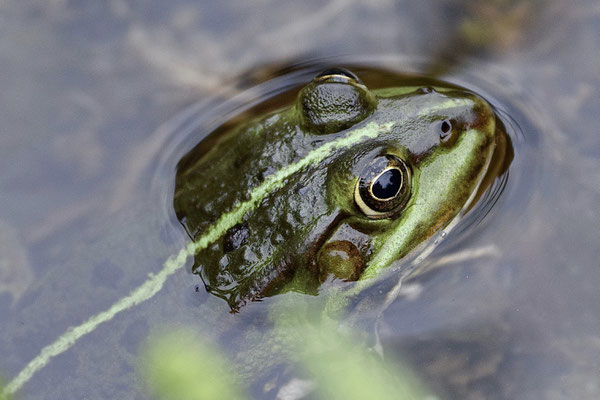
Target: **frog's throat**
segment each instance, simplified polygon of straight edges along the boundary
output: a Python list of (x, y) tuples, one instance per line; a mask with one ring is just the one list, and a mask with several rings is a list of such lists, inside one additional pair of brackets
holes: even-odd
[[(10, 395), (15, 393), (33, 377), (36, 373), (47, 365), (52, 358), (67, 351), (82, 337), (92, 332), (101, 324), (111, 320), (119, 313), (129, 309), (151, 298), (162, 289), (167, 279), (173, 274), (184, 267), (187, 259), (206, 247), (216, 240), (239, 221), (248, 212), (255, 208), (265, 196), (274, 190), (283, 186), (286, 178), (306, 167), (319, 163), (327, 158), (334, 150), (351, 146), (360, 142), (366, 138), (375, 138), (384, 133), (389, 132), (394, 124), (403, 122), (403, 120), (381, 124), (371, 122), (360, 128), (351, 131), (345, 136), (333, 141), (329, 142), (310, 152), (301, 160), (282, 169), (270, 176), (259, 186), (253, 190), (249, 200), (240, 204), (231, 211), (225, 214), (204, 234), (195, 242), (190, 243), (176, 255), (168, 258), (159, 272), (155, 274), (150, 274), (147, 280), (127, 295), (116, 301), (110, 308), (95, 315), (76, 327), (71, 327), (52, 343), (44, 347), (4, 388), (0, 394)], [(436, 106), (419, 109), (415, 115), (406, 116), (404, 120), (430, 114), (436, 110), (467, 105), (460, 99), (450, 99)]]

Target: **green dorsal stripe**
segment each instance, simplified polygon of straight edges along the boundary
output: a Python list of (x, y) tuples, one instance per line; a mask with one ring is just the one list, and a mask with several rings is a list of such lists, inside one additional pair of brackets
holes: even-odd
[(311, 151), (302, 159), (281, 169), (275, 173), (267, 177), (264, 182), (253, 190), (250, 195), (250, 199), (240, 204), (232, 210), (222, 215), (217, 222), (208, 229), (196, 242), (192, 244), (194, 252), (200, 251), (219, 238), (229, 229), (239, 222), (245, 214), (253, 209), (270, 193), (284, 185), (286, 178), (311, 165), (315, 165), (325, 160), (336, 149), (351, 147), (367, 138), (375, 138), (384, 132), (389, 132), (394, 124), (399, 124), (405, 121), (424, 115), (430, 115), (439, 109), (448, 110), (454, 107), (462, 107), (469, 104), (467, 100), (458, 98), (459, 99), (448, 99), (441, 103), (430, 107), (423, 107), (414, 111), (414, 115), (407, 115), (395, 122), (388, 122), (381, 124), (371, 122), (362, 127), (349, 131), (345, 136), (327, 143)]
[(308, 166), (317, 164), (325, 160), (335, 149), (346, 148), (358, 143), (366, 138), (374, 138), (383, 132), (391, 130), (392, 122), (381, 125), (371, 122), (363, 127), (350, 132), (345, 136), (325, 144), (309, 152), (303, 159), (282, 169), (270, 176), (260, 185), (251, 192), (250, 199), (240, 204), (231, 211), (222, 215), (220, 219), (204, 234), (195, 242), (191, 243), (174, 257), (170, 257), (163, 265), (162, 270), (156, 274), (151, 274), (145, 282), (126, 296), (117, 301), (107, 310), (103, 311), (76, 327), (70, 327), (67, 331), (51, 344), (45, 347), (41, 351), (13, 380), (8, 383), (4, 389), (4, 394), (12, 394), (18, 391), (34, 374), (47, 365), (50, 359), (66, 351), (71, 347), (83, 336), (95, 330), (97, 326), (104, 322), (110, 321), (115, 315), (149, 299), (161, 290), (168, 277), (184, 266), (188, 257), (205, 248), (220, 237), (230, 228), (240, 221), (245, 213), (255, 208), (268, 194), (284, 185), (286, 178)]
[(381, 125), (371, 122), (365, 126), (350, 132), (345, 136), (333, 141), (327, 143), (311, 151), (302, 159), (281, 169), (275, 173), (267, 177), (264, 182), (253, 190), (250, 195), (250, 199), (240, 204), (232, 210), (222, 215), (216, 223), (193, 244), (196, 252), (203, 249), (223, 235), (226, 231), (241, 221), (242, 217), (249, 211), (253, 209), (270, 193), (284, 185), (286, 179), (304, 168), (308, 166), (317, 164), (323, 161), (336, 149), (349, 147), (367, 138), (374, 138), (383, 132), (389, 131), (394, 123), (388, 123)]

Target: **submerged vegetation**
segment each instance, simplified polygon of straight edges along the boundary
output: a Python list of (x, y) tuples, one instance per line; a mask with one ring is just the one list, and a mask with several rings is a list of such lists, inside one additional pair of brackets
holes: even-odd
[[(357, 339), (339, 331), (333, 321), (324, 323), (295, 326), (295, 334), (290, 335), (290, 330), (281, 327), (281, 321), (277, 321), (278, 335), (285, 335), (284, 341), (288, 343), (290, 352), (287, 362), (293, 366), (288, 382), (280, 386), (277, 398), (302, 398), (310, 394), (319, 399), (361, 400), (367, 398), (406, 400), (436, 398), (422, 386), (412, 372), (406, 367), (382, 357), (362, 344)], [(236, 369), (212, 343), (199, 337), (192, 330), (183, 329), (178, 331), (155, 336), (149, 340), (140, 360), (140, 371), (151, 394), (160, 400), (183, 399), (201, 400), (218, 398), (237, 399), (251, 399), (236, 373)], [(270, 384), (263, 387), (265, 391), (275, 389), (274, 385), (267, 389)]]
[(197, 337), (190, 331), (180, 330), (180, 331), (163, 335), (150, 339), (148, 346), (142, 358), (142, 372), (149, 390), (156, 398), (166, 400), (204, 400), (220, 398), (236, 400), (244, 398), (241, 388), (236, 383), (232, 373), (233, 369), (214, 347)]
[(425, 392), (414, 376), (407, 368), (396, 362), (386, 362), (375, 352), (360, 344), (354, 339), (348, 336), (342, 335), (326, 326), (324, 326), (306, 335), (302, 348), (306, 350), (298, 354), (298, 361), (316, 384), (316, 390), (320, 399), (363, 399), (367, 398), (404, 400), (413, 399), (422, 399), (427, 397)]
[(4, 382), (1, 378), (0, 380), (0, 400), (10, 400), (12, 399), (9, 395), (4, 392)]

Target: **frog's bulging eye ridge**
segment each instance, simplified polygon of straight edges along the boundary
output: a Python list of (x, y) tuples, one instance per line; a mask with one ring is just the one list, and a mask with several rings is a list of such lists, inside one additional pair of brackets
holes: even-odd
[(356, 204), (361, 211), (368, 217), (374, 219), (387, 218), (399, 212), (406, 204), (410, 196), (411, 190), (411, 175), (410, 170), (404, 161), (393, 155), (384, 155), (374, 158), (363, 170), (355, 185), (354, 198)]
[(332, 68), (325, 70), (316, 76), (314, 79), (318, 81), (325, 81), (345, 83), (352, 81), (360, 85), (364, 85), (360, 79), (356, 75), (350, 71), (344, 68)]
[(318, 135), (335, 133), (347, 129), (369, 117), (375, 110), (377, 103), (377, 98), (360, 80), (356, 75), (349, 71), (339, 68), (331, 68), (318, 75), (298, 93), (297, 108), (301, 121), (305, 128), (313, 134)]

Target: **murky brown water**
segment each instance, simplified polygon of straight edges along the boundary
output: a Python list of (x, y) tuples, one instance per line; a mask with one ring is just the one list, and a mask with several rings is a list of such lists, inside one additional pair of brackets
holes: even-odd
[[(71, 4), (66, 1), (0, 3), (0, 281), (0, 372), (23, 399), (146, 398), (135, 368), (140, 343), (151, 333), (166, 327), (190, 326), (221, 343), (244, 376), (252, 376), (251, 392), (257, 398), (276, 398), (277, 389), (294, 377), (248, 363), (255, 349), (244, 348), (245, 339), (268, 329), (267, 301), (234, 316), (228, 313), (226, 304), (197, 289), (199, 280), (184, 269), (172, 274), (156, 296), (103, 322), (29, 376), (21, 373), (40, 353), (68, 330), (103, 312), (136, 289), (188, 242), (170, 206), (177, 160), (199, 140), (195, 133), (210, 111), (206, 132), (223, 121), (215, 116), (235, 102), (242, 107), (252, 94), (244, 91), (285, 65), (358, 62), (409, 72), (437, 71), (441, 78), (476, 90), (492, 101), (523, 134), (514, 137), (515, 156), (503, 195), (481, 222), (457, 233), (426, 260), (433, 269), (409, 282), (379, 320), (369, 311), (351, 315), (357, 329), (379, 334), (383, 351), (410, 361), (430, 386), (448, 398), (547, 399), (597, 399), (600, 395), (600, 232), (600, 142), (598, 135), (600, 100), (600, 7), (590, 0), (567, 5), (557, 1), (514, 1), (483, 8), (470, 1), (376, 2), (331, 1), (326, 4), (264, 1), (259, 4), (236, 1), (219, 4), (182, 1), (139, 5), (118, 1)], [(371, 290), (373, 298), (394, 283), (382, 283)], [(479, 44), (482, 26), (493, 35)], [(275, 382), (275, 389), (265, 392), (264, 382)]]

